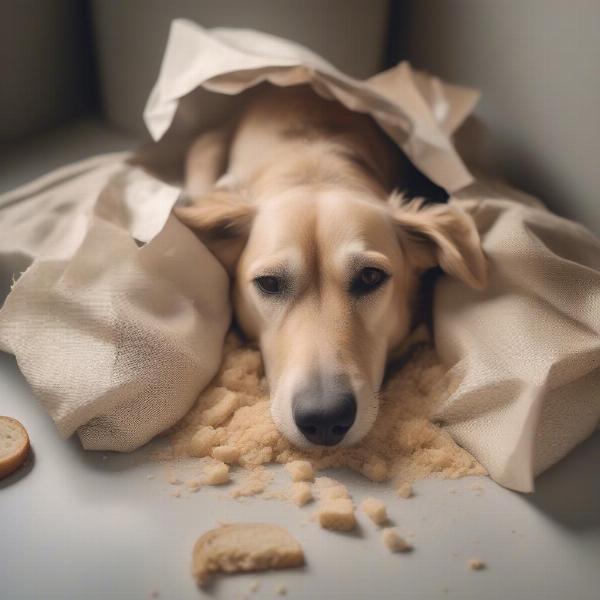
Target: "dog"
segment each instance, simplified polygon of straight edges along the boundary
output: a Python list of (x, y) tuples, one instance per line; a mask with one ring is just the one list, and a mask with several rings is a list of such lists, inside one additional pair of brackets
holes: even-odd
[(401, 186), (408, 160), (369, 116), (348, 110), (336, 102), (321, 98), (307, 86), (280, 88), (269, 86), (253, 94), (232, 124), (203, 134), (191, 145), (185, 165), (187, 204), (176, 208), (176, 216), (199, 236), (231, 275), (234, 316), (243, 333), (260, 345), (271, 393), (271, 416), (279, 429), (295, 446), (350, 446), (360, 441), (372, 427), (378, 412), (378, 397), (388, 357), (402, 344), (415, 324), (421, 276), (435, 266), (477, 290), (486, 284), (486, 264), (476, 226), (468, 214), (446, 204), (424, 204), (422, 200), (407, 201), (395, 190)]

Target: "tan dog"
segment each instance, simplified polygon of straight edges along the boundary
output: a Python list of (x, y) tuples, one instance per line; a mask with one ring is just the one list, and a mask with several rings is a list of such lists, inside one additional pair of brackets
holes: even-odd
[(393, 191), (403, 164), (401, 154), (369, 117), (346, 110), (337, 103), (321, 99), (306, 87), (259, 90), (231, 127), (203, 135), (193, 145), (188, 156), (186, 179), (193, 203), (175, 210), (181, 220), (196, 231), (232, 275), (234, 311), (239, 325), (248, 337), (259, 341), (271, 390), (272, 416), (282, 433), (296, 445), (352, 445), (371, 429), (378, 411), (378, 396), (388, 355), (405, 340), (411, 329), (421, 274), (435, 265), (476, 289), (485, 284), (485, 261), (473, 221), (467, 214), (443, 204), (421, 206), (420, 202), (405, 203)]

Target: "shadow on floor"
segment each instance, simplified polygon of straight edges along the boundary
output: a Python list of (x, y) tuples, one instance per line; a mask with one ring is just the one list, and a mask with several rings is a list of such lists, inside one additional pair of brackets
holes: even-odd
[(600, 528), (600, 432), (596, 432), (559, 463), (543, 474), (536, 481), (536, 490), (534, 494), (523, 496), (541, 511), (560, 524), (570, 529), (581, 530)]

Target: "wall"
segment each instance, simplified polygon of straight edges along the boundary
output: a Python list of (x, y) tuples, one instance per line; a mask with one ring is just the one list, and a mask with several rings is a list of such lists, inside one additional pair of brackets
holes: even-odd
[(167, 40), (170, 23), (175, 18), (187, 18), (207, 27), (223, 26), (253, 28), (297, 41), (320, 53), (344, 71), (358, 77), (365, 77), (378, 71), (382, 64), (388, 29), (388, 16), (389, 0), (130, 0), (124, 1), (94, 0), (92, 5), (104, 109), (110, 122), (123, 130), (136, 133), (145, 133), (142, 114), (145, 103), (156, 78)]
[(92, 58), (85, 42), (86, 30), (85, 6), (81, 0), (0, 0), (0, 145), (7, 145), (16, 139), (48, 129), (92, 107), (93, 78)]
[(600, 2), (596, 0), (406, 0), (399, 3), (394, 44), (398, 56), (408, 57), (416, 66), (427, 69), (448, 79), (480, 88), (484, 94), (477, 113), (489, 130), (479, 150), (480, 163), (487, 165), (521, 188), (540, 197), (557, 212), (582, 222), (600, 235)]

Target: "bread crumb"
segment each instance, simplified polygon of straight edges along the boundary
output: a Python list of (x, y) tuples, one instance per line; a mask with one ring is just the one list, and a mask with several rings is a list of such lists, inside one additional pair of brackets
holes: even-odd
[(487, 567), (486, 566), (486, 565), (481, 559), (475, 558), (468, 560), (468, 568), (471, 570), (482, 570)]
[(363, 464), (361, 471), (369, 480), (376, 482), (382, 482), (389, 478), (387, 464), (382, 460), (376, 457), (373, 457)]
[(303, 506), (313, 499), (313, 496), (310, 484), (304, 481), (300, 481), (292, 484), (290, 491), (290, 497), (294, 502), (297, 506)]
[(412, 497), (413, 495), (413, 491), (412, 486), (408, 483), (403, 483), (405, 484), (400, 485), (397, 491), (398, 496), (399, 496), (406, 499)]
[(235, 464), (239, 461), (240, 453), (239, 449), (234, 446), (228, 445), (220, 445), (222, 446), (217, 446), (212, 449), (212, 455), (215, 459), (228, 464)]
[(150, 474), (146, 475), (146, 478), (149, 480), (151, 480), (155, 478), (155, 476)]
[(202, 481), (200, 480), (195, 479), (193, 480), (187, 480), (186, 479), (185, 484), (187, 488), (190, 492), (195, 492), (199, 490), (202, 486)]
[(340, 498), (351, 498), (347, 488), (341, 484), (332, 486), (321, 489), (319, 496), (321, 500), (332, 500)]
[(362, 502), (361, 507), (362, 511), (371, 519), (371, 521), (377, 525), (381, 525), (387, 521), (388, 519), (386, 507), (383, 501), (373, 497), (368, 497)]
[(181, 497), (181, 492), (178, 490), (176, 490), (170, 493), (170, 494), (172, 497), (179, 498)]
[(210, 485), (221, 485), (229, 482), (230, 478), (228, 465), (222, 462), (218, 462), (207, 465), (204, 469), (204, 476), (203, 483)]
[(318, 512), (318, 520), (321, 527), (332, 530), (339, 531), (349, 531), (355, 528), (356, 522), (353, 505), (351, 500), (346, 498), (337, 498), (322, 502)]
[(289, 490), (277, 489), (279, 490), (266, 491), (262, 493), (261, 498), (268, 500), (273, 499), (285, 501), (290, 499), (290, 495)]
[(204, 457), (209, 455), (217, 438), (217, 434), (215, 430), (212, 426), (204, 426), (199, 428), (193, 436), (190, 443), (190, 455), (197, 457)]
[(384, 543), (388, 549), (392, 552), (406, 552), (412, 550), (412, 546), (409, 544), (401, 537), (396, 528), (385, 528), (382, 532), (382, 538)]
[(256, 580), (252, 582), (249, 588), (249, 592), (251, 593), (255, 593), (256, 592), (260, 589), (261, 583), (261, 581), (260, 580)]
[(242, 482), (238, 485), (229, 493), (232, 498), (240, 498), (254, 496), (263, 493), (271, 481), (273, 476), (265, 467), (256, 467), (255, 469), (246, 473)]
[(238, 400), (235, 393), (228, 391), (226, 391), (221, 399), (213, 406), (203, 411), (201, 422), (206, 425), (211, 426), (216, 426), (221, 424), (231, 416), (238, 407)]
[(280, 585), (275, 588), (275, 593), (278, 595), (286, 595), (287, 593), (287, 587), (283, 585)]
[(296, 460), (286, 464), (285, 467), (294, 482), (305, 481), (312, 481), (314, 478), (314, 473), (312, 465), (309, 461), (303, 460)]

